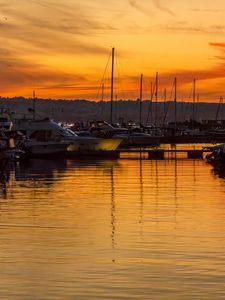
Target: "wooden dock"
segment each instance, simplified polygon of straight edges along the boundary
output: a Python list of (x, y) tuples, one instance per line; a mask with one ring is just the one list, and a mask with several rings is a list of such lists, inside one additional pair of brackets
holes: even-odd
[[(76, 155), (73, 152), (72, 157), (81, 158), (81, 157), (86, 158), (110, 159), (116, 159), (120, 158), (127, 159), (148, 159), (153, 160), (174, 159), (178, 158), (199, 159), (203, 159), (205, 153), (211, 153), (212, 151), (205, 149), (180, 149), (172, 148), (168, 149), (158, 148), (126, 148), (122, 149), (118, 149), (113, 151), (77, 151)], [(185, 155), (179, 155), (183, 153)], [(69, 158), (71, 156), (68, 154)]]
[(206, 149), (164, 149), (160, 148), (156, 149), (150, 149), (141, 148), (137, 149), (123, 149), (117, 150), (118, 154), (118, 157), (121, 157), (121, 154), (142, 154), (146, 156), (147, 154), (147, 158), (153, 160), (162, 160), (166, 158), (166, 157), (171, 158), (171, 156), (165, 154), (171, 154), (173, 158), (177, 156), (176, 155), (181, 153), (186, 154), (186, 158), (191, 159), (203, 159), (205, 153), (211, 153), (211, 151)]

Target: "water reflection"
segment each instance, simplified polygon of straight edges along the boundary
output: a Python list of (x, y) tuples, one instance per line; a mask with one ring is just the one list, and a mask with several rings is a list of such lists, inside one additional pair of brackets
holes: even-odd
[(225, 178), (225, 165), (223, 164), (217, 164), (215, 165), (214, 165), (212, 170), (213, 174), (217, 175), (219, 178)]
[(196, 161), (183, 159), (158, 161), (121, 159), (117, 161), (80, 161), (72, 160), (56, 162), (34, 161), (26, 165), (17, 166), (10, 174), (10, 179), (7, 184), (7, 199), (3, 199), (5, 195), (0, 195), (0, 231), (1, 263), (0, 286), (2, 299), (225, 299), (224, 287), (225, 273), (224, 267), (225, 255), (225, 221), (224, 217), (225, 207), (224, 199), (225, 191), (225, 183), (211, 173), (211, 166), (200, 160)]
[(47, 184), (52, 184), (54, 178), (57, 173), (61, 173), (65, 171), (67, 167), (67, 162), (65, 158), (50, 159), (46, 159), (36, 158), (37, 159), (32, 159), (24, 161), (22, 161), (19, 163), (15, 165), (15, 180), (20, 181), (36, 181), (44, 179), (53, 179), (47, 182)]

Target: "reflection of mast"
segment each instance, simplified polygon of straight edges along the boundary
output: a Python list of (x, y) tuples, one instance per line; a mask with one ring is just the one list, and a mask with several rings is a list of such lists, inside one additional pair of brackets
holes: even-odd
[(115, 244), (115, 195), (114, 180), (113, 167), (111, 167), (110, 172), (111, 189), (111, 233), (112, 247), (114, 250)]
[(177, 158), (175, 153), (174, 168), (174, 195), (175, 211), (175, 223), (177, 223), (177, 211), (178, 207), (177, 198), (177, 184), (178, 180), (177, 171)]
[(143, 208), (144, 204), (143, 197), (143, 177), (142, 166), (142, 162), (141, 151), (140, 154), (140, 163), (139, 168), (140, 166), (140, 219), (139, 223), (141, 224), (141, 234), (142, 232), (143, 216)]

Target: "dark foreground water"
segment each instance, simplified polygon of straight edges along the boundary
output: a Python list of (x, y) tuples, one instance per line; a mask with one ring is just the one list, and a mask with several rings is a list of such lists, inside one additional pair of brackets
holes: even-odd
[(0, 187), (0, 299), (7, 299), (225, 299), (225, 181), (222, 173), (216, 174), (212, 171), (212, 167), (201, 160), (194, 161), (185, 159), (158, 161), (121, 160), (115, 161), (55, 161), (37, 160), (15, 168), (10, 172), (8, 181)]

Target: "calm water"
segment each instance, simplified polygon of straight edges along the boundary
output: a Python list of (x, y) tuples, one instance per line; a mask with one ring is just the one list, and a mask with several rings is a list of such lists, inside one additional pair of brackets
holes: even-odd
[(212, 167), (201, 160), (196, 161), (184, 159), (157, 161), (120, 159), (116, 161), (55, 161), (37, 160), (21, 166), (17, 165), (10, 173), (10, 177), (7, 183), (0, 186), (0, 298), (5, 299), (225, 299), (225, 181), (220, 174), (213, 172)]

